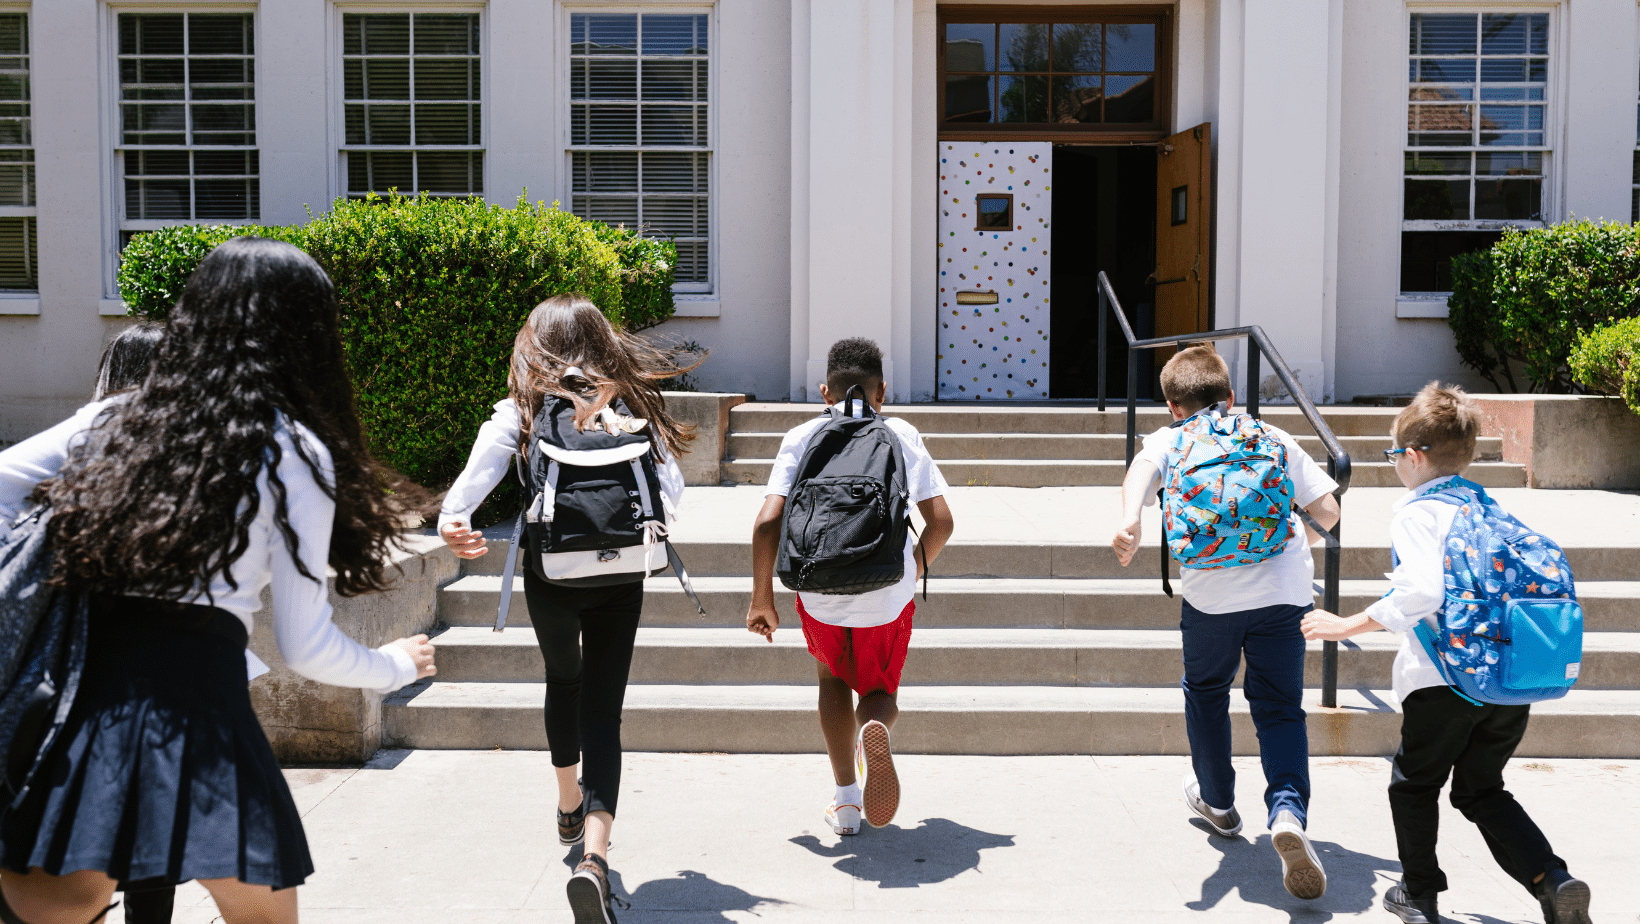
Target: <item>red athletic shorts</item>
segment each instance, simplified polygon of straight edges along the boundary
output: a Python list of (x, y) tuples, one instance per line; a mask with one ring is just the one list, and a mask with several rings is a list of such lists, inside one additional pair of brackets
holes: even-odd
[(897, 692), (912, 632), (914, 601), (908, 603), (895, 621), (874, 627), (841, 627), (820, 622), (807, 615), (799, 596), (796, 606), (810, 653), (855, 692), (862, 695), (883, 690), (892, 695)]

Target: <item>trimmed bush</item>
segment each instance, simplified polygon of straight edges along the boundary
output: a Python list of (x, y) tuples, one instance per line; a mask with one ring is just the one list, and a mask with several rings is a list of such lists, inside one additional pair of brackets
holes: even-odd
[[(119, 277), (122, 294), (132, 314), (153, 320), (165, 317), (195, 266), (213, 246), (235, 235), (256, 234), (288, 241), (310, 253), (335, 281), (340, 302), (343, 343), (363, 426), (377, 456), (412, 479), (435, 489), (447, 486), (461, 470), (478, 427), (506, 393), (506, 379), (513, 338), (531, 309), (547, 296), (572, 292), (587, 294), (617, 326), (640, 330), (670, 317), (675, 246), (522, 200), (512, 209), (476, 201), (394, 197), (337, 202), (331, 211), (297, 227), (174, 227), (135, 236), (125, 251)], [(511, 500), (504, 491), (479, 516), (488, 521)]]
[(1522, 363), (1532, 391), (1567, 392), (1576, 388), (1566, 362), (1580, 335), (1612, 321), (1640, 314), (1640, 229), (1626, 224), (1577, 221), (1542, 229), (1508, 232), (1487, 254), (1454, 260), (1454, 291), (1450, 319), (1462, 360), (1498, 384), (1493, 375), (1501, 369), (1508, 378), (1508, 359)]
[(1640, 414), (1640, 317), (1633, 317), (1584, 333), (1571, 353), (1569, 364), (1574, 380), (1593, 392), (1621, 396), (1632, 410)]

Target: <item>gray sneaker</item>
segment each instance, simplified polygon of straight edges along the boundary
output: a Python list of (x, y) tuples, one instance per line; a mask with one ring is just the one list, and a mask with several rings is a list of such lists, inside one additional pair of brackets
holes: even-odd
[(1186, 774), (1182, 782), (1184, 798), (1189, 808), (1209, 824), (1214, 833), (1226, 837), (1233, 837), (1242, 829), (1242, 821), (1238, 813), (1233, 807), (1222, 812), (1209, 806), (1201, 799), (1199, 783), (1193, 774)]
[(1295, 897), (1308, 900), (1319, 898), (1325, 893), (1327, 885), (1325, 873), (1303, 827), (1290, 811), (1284, 810), (1278, 813), (1270, 828), (1273, 846), (1283, 862), (1283, 886)]
[(1415, 899), (1407, 892), (1404, 879), (1388, 890), (1382, 901), (1383, 908), (1400, 918), (1406, 924), (1440, 924), (1436, 898)]
[(1546, 924), (1590, 924), (1589, 912), (1590, 890), (1586, 883), (1573, 877), (1565, 868), (1549, 871), (1543, 879), (1532, 888), (1543, 910)]

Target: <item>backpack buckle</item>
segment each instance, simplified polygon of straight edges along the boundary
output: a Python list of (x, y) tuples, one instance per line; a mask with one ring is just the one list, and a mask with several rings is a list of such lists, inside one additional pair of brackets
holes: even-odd
[(600, 563), (606, 563), (614, 561), (620, 558), (620, 551), (616, 549), (606, 549), (598, 552), (597, 559)]

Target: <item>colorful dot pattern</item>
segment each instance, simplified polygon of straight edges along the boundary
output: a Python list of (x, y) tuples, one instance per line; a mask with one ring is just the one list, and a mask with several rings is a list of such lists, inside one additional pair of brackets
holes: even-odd
[[(948, 142), (940, 144), (938, 244), (938, 395), (941, 400), (1015, 400), (1048, 397), (1052, 144)], [(1013, 231), (976, 231), (976, 194), (1010, 192), (1013, 196)], [(995, 305), (957, 304), (960, 290), (993, 290), (999, 298)]]

